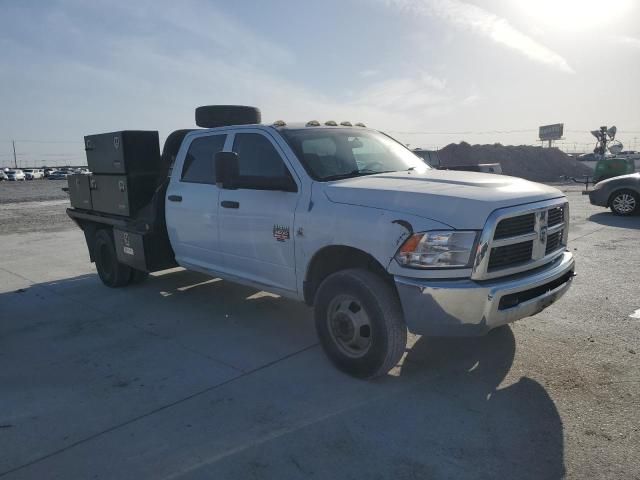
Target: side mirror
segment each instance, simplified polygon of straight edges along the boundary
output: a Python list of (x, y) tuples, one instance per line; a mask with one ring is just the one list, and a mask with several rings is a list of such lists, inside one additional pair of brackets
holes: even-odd
[(238, 185), (239, 169), (238, 154), (234, 152), (217, 152), (214, 156), (214, 169), (216, 177), (216, 184), (219, 188), (228, 189), (237, 189)]

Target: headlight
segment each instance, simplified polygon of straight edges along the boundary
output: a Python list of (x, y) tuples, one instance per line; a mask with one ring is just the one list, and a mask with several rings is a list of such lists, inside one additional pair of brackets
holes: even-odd
[(456, 268), (469, 267), (473, 260), (473, 249), (478, 233), (474, 231), (432, 231), (413, 235), (407, 239), (397, 253), (395, 258), (401, 266), (417, 268)]

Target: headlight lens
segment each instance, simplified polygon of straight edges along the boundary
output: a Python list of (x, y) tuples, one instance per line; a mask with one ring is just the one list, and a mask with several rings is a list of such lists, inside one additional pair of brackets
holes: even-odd
[(396, 259), (400, 265), (408, 267), (428, 269), (429, 268), (460, 268), (470, 266), (473, 259), (473, 249), (477, 235), (477, 231), (432, 231), (415, 234), (408, 238), (396, 254)]

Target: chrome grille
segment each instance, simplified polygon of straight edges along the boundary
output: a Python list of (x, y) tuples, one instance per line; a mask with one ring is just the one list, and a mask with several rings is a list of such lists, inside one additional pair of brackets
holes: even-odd
[(523, 243), (512, 244), (494, 248), (492, 248), (489, 261), (488, 270), (490, 272), (503, 267), (514, 265), (529, 261), (531, 259), (533, 247), (533, 241), (521, 242)]
[(549, 227), (557, 225), (564, 222), (564, 207), (557, 207), (555, 208), (549, 209), (547, 215), (548, 215), (547, 226)]
[(494, 239), (501, 239), (534, 232), (535, 220), (535, 214), (531, 213), (531, 214), (508, 218), (501, 220), (495, 230)]
[(527, 205), (497, 210), (490, 216), (480, 238), (471, 278), (480, 280), (509, 275), (536, 268), (552, 261), (560, 255), (566, 245), (568, 230), (568, 204), (563, 200), (551, 200)]
[(547, 239), (545, 249), (545, 255), (553, 252), (562, 246), (562, 239), (563, 231), (561, 230), (547, 236)]

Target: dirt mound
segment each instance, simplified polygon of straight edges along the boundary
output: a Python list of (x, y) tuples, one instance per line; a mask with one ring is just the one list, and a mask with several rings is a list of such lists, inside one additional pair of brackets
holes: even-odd
[(504, 146), (500, 144), (486, 145), (471, 145), (465, 142), (457, 144), (449, 144), (437, 153), (442, 167), (461, 165), (475, 165), (485, 163), (500, 163), (504, 174), (523, 178), (535, 181), (559, 181), (563, 175), (578, 177), (588, 174), (592, 175), (593, 171), (588, 167), (575, 160), (556, 148), (546, 148), (530, 146)]

